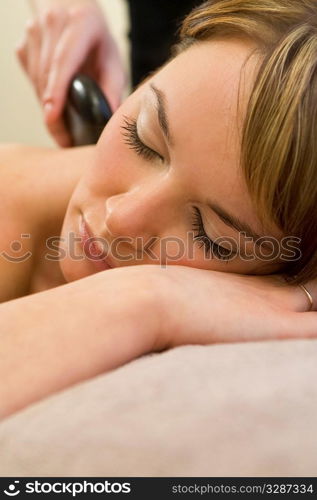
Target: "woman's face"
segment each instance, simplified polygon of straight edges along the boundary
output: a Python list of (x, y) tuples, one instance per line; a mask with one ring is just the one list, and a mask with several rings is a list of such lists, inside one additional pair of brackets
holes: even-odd
[(277, 256), (268, 258), (272, 253), (272, 245), (259, 240), (260, 236), (273, 236), (279, 241), (282, 235), (274, 225), (264, 233), (252, 205), (239, 163), (241, 135), (244, 116), (258, 62), (257, 56), (251, 55), (255, 47), (243, 40), (216, 40), (197, 44), (179, 55), (133, 93), (116, 112), (106, 127), (96, 147), (94, 162), (80, 180), (70, 201), (63, 226), (61, 247), (68, 255), (60, 261), (65, 278), (71, 281), (110, 267), (144, 264), (184, 265), (198, 268), (249, 274), (265, 274), (277, 269)]

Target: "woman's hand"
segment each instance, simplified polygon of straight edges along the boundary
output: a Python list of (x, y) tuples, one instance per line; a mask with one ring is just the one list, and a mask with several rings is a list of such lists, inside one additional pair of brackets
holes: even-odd
[(233, 342), (312, 337), (317, 335), (317, 315), (313, 312), (303, 314), (308, 308), (308, 301), (303, 291), (297, 286), (286, 286), (278, 276), (251, 276), (209, 271), (179, 266), (169, 266), (165, 269), (161, 269), (160, 303), (162, 307), (161, 316), (165, 318), (164, 329), (159, 332), (159, 343), (165, 348), (185, 344), (209, 344), (223, 342)]
[(94, 78), (106, 95), (114, 111), (120, 104), (126, 80), (123, 67), (116, 44), (109, 31), (102, 10), (94, 0), (88, 1), (77, 0), (76, 5), (57, 6), (48, 8), (38, 13), (34, 20), (27, 25), (23, 41), (17, 48), (17, 55), (23, 67), (34, 86), (37, 95), (43, 106), (45, 122), (50, 132), (60, 146), (67, 147), (71, 145), (71, 140), (63, 122), (62, 117), (69, 85), (72, 78), (77, 72), (83, 72)]

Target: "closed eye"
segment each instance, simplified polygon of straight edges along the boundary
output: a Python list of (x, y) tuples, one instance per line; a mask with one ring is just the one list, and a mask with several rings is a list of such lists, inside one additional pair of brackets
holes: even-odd
[(124, 142), (140, 156), (149, 161), (157, 159), (164, 161), (164, 157), (154, 150), (145, 144), (141, 140), (138, 134), (137, 127), (137, 121), (134, 119), (128, 117), (124, 117), (124, 123), (121, 127), (124, 139)]
[(200, 210), (196, 207), (192, 207), (194, 208), (193, 219), (193, 228), (196, 233), (194, 237), (194, 240), (199, 242), (200, 247), (204, 247), (206, 257), (216, 258), (220, 260), (227, 261), (231, 260), (238, 255), (237, 253), (224, 247), (217, 244), (213, 240), (209, 238), (204, 228), (203, 222)]

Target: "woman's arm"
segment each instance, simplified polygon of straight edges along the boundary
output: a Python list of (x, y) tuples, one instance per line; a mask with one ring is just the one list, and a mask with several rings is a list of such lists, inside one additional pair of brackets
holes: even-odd
[(48, 395), (81, 381), (115, 368), (143, 354), (185, 344), (203, 344), (295, 338), (317, 337), (317, 316), (315, 312), (304, 313), (307, 304), (303, 292), (297, 287), (282, 287), (277, 285), (276, 278), (248, 276), (208, 271), (179, 266), (169, 266), (165, 269), (158, 266), (133, 266), (102, 272), (81, 280), (44, 292), (0, 305), (0, 416), (4, 417)]
[[(0, 419), (46, 396), (76, 383), (117, 367), (143, 354), (157, 349), (155, 336), (162, 322), (154, 298), (154, 280), (157, 272), (149, 268), (132, 267), (123, 269), (110, 270), (51, 290), (8, 302), (0, 305)], [(159, 280), (155, 280), (158, 287)]]

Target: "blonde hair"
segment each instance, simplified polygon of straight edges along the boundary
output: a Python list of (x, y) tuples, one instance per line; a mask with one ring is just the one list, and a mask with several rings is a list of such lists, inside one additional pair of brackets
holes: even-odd
[(300, 239), (301, 258), (288, 263), (284, 270), (285, 274), (292, 277), (292, 283), (304, 283), (317, 276), (317, 64), (317, 16), (315, 0), (210, 0), (193, 10), (183, 23), (177, 50), (181, 51), (195, 43), (217, 37), (245, 36), (255, 41), (263, 57), (249, 102), (243, 130), (241, 148), (241, 164), (250, 193), (260, 218), (264, 224), (273, 221), (286, 234)]

